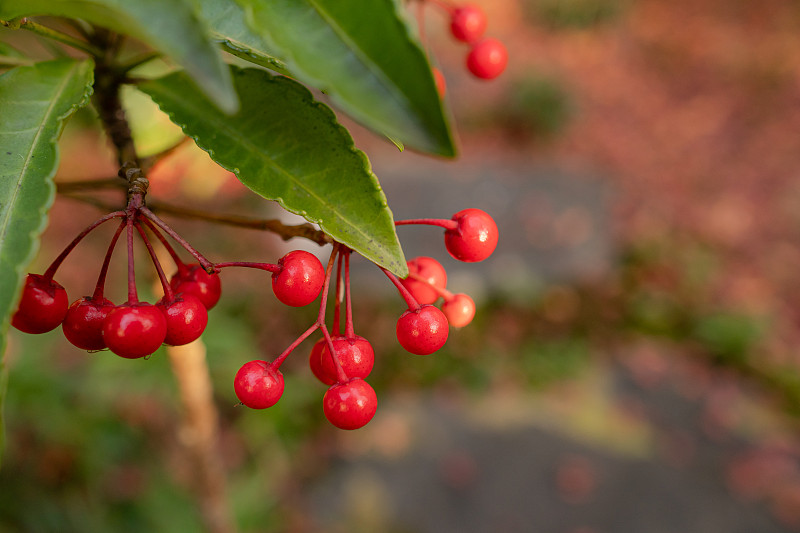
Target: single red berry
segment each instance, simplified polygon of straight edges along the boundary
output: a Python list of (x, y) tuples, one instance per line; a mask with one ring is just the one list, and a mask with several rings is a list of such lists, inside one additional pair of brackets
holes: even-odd
[[(344, 336), (337, 336), (332, 338), (333, 349), (345, 374), (349, 378), (357, 377), (364, 378), (368, 376), (372, 370), (374, 363), (374, 351), (370, 343), (363, 337), (357, 335), (352, 338)], [(320, 357), (320, 364), (323, 375), (334, 382), (338, 382), (338, 374), (334, 360), (330, 355), (327, 343), (324, 343)]]
[(373, 417), (377, 409), (377, 397), (372, 387), (360, 378), (353, 378), (345, 383), (339, 383), (334, 385), (327, 390), (323, 399), (323, 410), (326, 417), (333, 425), (340, 429), (351, 430), (360, 428), (367, 424)]
[(419, 355), (425, 355), (435, 352), (445, 344), (449, 333), (449, 326), (445, 315), (437, 308), (431, 305), (422, 305), (418, 309), (405, 311), (397, 321), (396, 332), (399, 343), (409, 352)]
[(476, 43), (469, 52), (467, 58), (467, 67), (472, 74), (477, 77), (483, 79), (493, 79), (499, 76), (506, 68), (508, 61), (508, 53), (504, 45), (499, 40), (492, 38), (487, 38)]
[(255, 409), (263, 409), (273, 406), (278, 402), (284, 391), (284, 380), (281, 372), (265, 361), (254, 360), (244, 364), (237, 373), (234, 379), (234, 389), (237, 397), (245, 406)]
[(432, 71), (436, 87), (439, 94), (440, 98), (444, 98), (446, 93), (447, 85), (446, 80), (443, 74), (439, 68), (433, 67)]
[(106, 348), (106, 344), (103, 338), (103, 324), (109, 312), (115, 308), (114, 304), (109, 300), (104, 298), (95, 301), (92, 297), (82, 297), (74, 302), (69, 308), (62, 324), (62, 330), (67, 340), (75, 346), (82, 349), (94, 351)]
[(167, 331), (164, 343), (175, 346), (185, 345), (199, 338), (208, 323), (208, 311), (199, 298), (192, 294), (177, 294), (174, 300), (167, 304), (163, 299), (157, 303), (157, 307), (163, 312), (166, 321)]
[(23, 332), (35, 334), (48, 332), (56, 328), (65, 318), (69, 305), (68, 298), (64, 287), (53, 280), (37, 274), (28, 274), (17, 310), (11, 320), (11, 325)]
[(487, 18), (484, 12), (480, 7), (473, 5), (465, 5), (452, 10), (450, 26), (451, 34), (458, 40), (469, 43), (473, 42), (482, 36), (486, 29), (488, 24)]
[(490, 256), (497, 246), (499, 234), (497, 226), (491, 216), (479, 209), (469, 208), (458, 212), (451, 218), (458, 223), (457, 229), (445, 231), (445, 244), (448, 251), (454, 258), (466, 262), (479, 262)]
[(309, 252), (296, 250), (288, 253), (277, 262), (281, 269), (272, 274), (272, 287), (277, 298), (286, 305), (297, 307), (307, 305), (316, 299), (322, 288), (325, 276), (325, 271), (317, 257)]
[(476, 310), (475, 304), (471, 297), (463, 293), (454, 294), (452, 298), (444, 302), (441, 309), (451, 326), (458, 328), (468, 325), (474, 317)]
[[(446, 289), (447, 275), (444, 267), (436, 260), (429, 257), (422, 256), (409, 260), (407, 264), (409, 272), (409, 277), (400, 281), (404, 287), (412, 294), (419, 304), (430, 304), (434, 302), (439, 298), (439, 294), (431, 285), (440, 289)], [(424, 279), (426, 281), (419, 281), (410, 277), (412, 274)]]
[(167, 333), (167, 324), (163, 312), (157, 307), (145, 302), (122, 304), (109, 312), (103, 324), (103, 338), (108, 348), (114, 353), (122, 357), (134, 359), (149, 355), (156, 351), (164, 341)]
[(186, 270), (179, 270), (171, 279), (171, 287), (175, 293), (192, 294), (199, 298), (208, 311), (216, 305), (220, 298), (221, 292), (221, 282), (218, 274), (208, 274), (199, 264), (190, 265)]
[(316, 378), (325, 385), (333, 385), (338, 379), (332, 379), (325, 375), (322, 369), (321, 356), (326, 344), (325, 338), (318, 340), (312, 348), (309, 358), (309, 367)]

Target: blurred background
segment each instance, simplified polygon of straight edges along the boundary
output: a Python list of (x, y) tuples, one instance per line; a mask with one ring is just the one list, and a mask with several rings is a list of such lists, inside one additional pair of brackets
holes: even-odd
[[(363, 260), (353, 261), (355, 331), (371, 341), (378, 355), (370, 381), (379, 395), (379, 412), (367, 427), (350, 433), (334, 429), (322, 416), (323, 387), (308, 371), (309, 339), (283, 365), (287, 389), (278, 405), (260, 413), (238, 406), (231, 383), (237, 369), (252, 358), (274, 358), (315, 320), (315, 309), (287, 309), (270, 296), (269, 279), (254, 271), (224, 273), (222, 297), (203, 336), (219, 419), (217, 465), (224, 482), (210, 502), (193, 456), (191, 427), (165, 350), (138, 362), (76, 350), (57, 334), (34, 336), (11, 332), (7, 354), (6, 443), (0, 475), (0, 532), (209, 531), (209, 508), (222, 509), (215, 531), (316, 532), (762, 533), (800, 531), (800, 306), (800, 247), (800, 4), (794, 0), (483, 0), (491, 35), (504, 41), (510, 52), (509, 70), (492, 83), (472, 79), (464, 65), (467, 47), (449, 37), (447, 15), (431, 3), (423, 11), (427, 48), (444, 75), (461, 151), (455, 163), (402, 152), (341, 117), (372, 161), (396, 218), (448, 217), (464, 207), (480, 207), (495, 216), (502, 236), (495, 255), (481, 264), (459, 264), (447, 256), (439, 229), (399, 227), (406, 256), (435, 256), (448, 270), (450, 291), (472, 294), (479, 307), (474, 324), (452, 332), (445, 349), (424, 358), (403, 352), (394, 338), (394, 324), (404, 305), (379, 271)], [(260, 200), (186, 144), (152, 171), (151, 199), (226, 213), (296, 220)], [(298, 246), (327, 258), (328, 250), (303, 242), (284, 243), (270, 234), (172, 218), (172, 225), (212, 260), (271, 261)], [(62, 138), (61, 182), (109, 177), (116, 173), (104, 140), (87, 112), (72, 121)], [(33, 272), (42, 271), (68, 241), (102, 212), (68, 198), (58, 199)], [(73, 298), (91, 291), (112, 229), (94, 232), (63, 265), (58, 278)], [(176, 142), (176, 131), (139, 95), (126, 99), (143, 153), (155, 152)], [(108, 284), (111, 300), (124, 300), (123, 254), (116, 254)], [(142, 259), (141, 280), (153, 274)]]

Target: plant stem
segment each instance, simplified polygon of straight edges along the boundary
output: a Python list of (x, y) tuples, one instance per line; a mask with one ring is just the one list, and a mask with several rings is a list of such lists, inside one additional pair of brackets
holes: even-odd
[(133, 216), (131, 213), (126, 220), (127, 236), (128, 274), (128, 303), (138, 303), (138, 296), (135, 279), (134, 257), (133, 238)]
[(185, 249), (194, 257), (195, 257), (207, 273), (211, 274), (215, 272), (214, 265), (194, 248), (182, 237), (145, 206), (141, 206), (139, 210), (144, 216), (153, 222)]
[(109, 244), (98, 278), (92, 299), (96, 301), (101, 301), (104, 297), (104, 287), (108, 269), (113, 251), (120, 236), (122, 231), (126, 226), (126, 220), (122, 220), (119, 225)]
[(396, 226), (417, 224), (422, 225), (432, 225), (442, 227), (448, 230), (454, 230), (458, 228), (458, 224), (457, 221), (450, 219), (411, 219), (407, 220), (394, 221)]
[(84, 52), (95, 57), (100, 57), (104, 54), (101, 49), (89, 43), (62, 32), (53, 29), (35, 22), (26, 17), (15, 21), (0, 21), (0, 25), (8, 27), (12, 29), (24, 29), (49, 39), (57, 41)]
[(47, 279), (52, 279), (61, 264), (82, 239), (86, 237), (89, 233), (105, 222), (114, 218), (125, 217), (125, 211), (116, 211), (102, 217), (91, 224), (75, 237), (73, 240), (50, 265), (43, 275)]
[(283, 363), (290, 353), (309, 336), (321, 326), (316, 322), (315, 322), (276, 358), (270, 365), (277, 370)]
[(349, 339), (353, 339), (355, 335), (352, 316), (352, 308), (350, 286), (350, 250), (348, 249), (341, 254), (344, 255), (344, 274), (345, 296), (345, 336)]
[(409, 291), (402, 284), (397, 277), (397, 276), (392, 273), (384, 268), (379, 266), (379, 267), (396, 287), (408, 306), (409, 310), (415, 310), (420, 308), (420, 305)]
[(137, 220), (134, 224), (144, 242), (155, 268), (164, 292), (164, 299), (167, 304), (174, 302), (174, 293), (169, 282), (168, 281), (158, 258), (145, 232), (140, 223)]

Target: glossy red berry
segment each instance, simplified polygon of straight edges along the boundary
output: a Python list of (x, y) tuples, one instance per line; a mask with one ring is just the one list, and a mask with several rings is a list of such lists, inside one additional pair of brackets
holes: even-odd
[(344, 383), (335, 384), (326, 391), (323, 400), (323, 410), (326, 417), (333, 425), (340, 429), (351, 430), (360, 428), (367, 424), (373, 417), (377, 409), (377, 397), (372, 387), (360, 378), (353, 378)]
[(325, 338), (318, 340), (312, 348), (309, 358), (309, 367), (316, 378), (325, 385), (333, 385), (338, 379), (332, 379), (325, 375), (322, 369), (321, 356), (326, 343)]
[[(442, 289), (446, 289), (447, 277), (445, 269), (437, 260), (429, 257), (422, 256), (409, 260), (407, 264), (410, 276), (405, 279), (401, 280), (402, 285), (412, 294), (419, 304), (430, 304), (434, 302), (439, 298), (439, 294), (431, 285)], [(416, 275), (426, 281), (421, 281), (411, 278), (411, 275)]]
[(103, 338), (103, 324), (109, 312), (115, 308), (114, 304), (108, 299), (95, 300), (90, 297), (82, 297), (74, 302), (69, 308), (62, 324), (62, 330), (67, 340), (75, 346), (82, 349), (95, 351), (106, 348), (106, 344)]
[(167, 303), (162, 300), (157, 305), (164, 315), (166, 321), (167, 331), (164, 343), (175, 346), (185, 345), (199, 338), (205, 329), (208, 321), (208, 312), (201, 300), (189, 292), (188, 294), (178, 294), (172, 302)]
[(208, 274), (199, 264), (189, 265), (187, 270), (183, 271), (179, 270), (171, 279), (171, 287), (175, 293), (191, 294), (197, 297), (209, 311), (216, 305), (220, 298), (221, 292), (221, 282), (218, 274)]
[(419, 355), (425, 355), (435, 352), (443, 346), (448, 338), (449, 326), (445, 315), (437, 308), (431, 305), (423, 305), (418, 309), (405, 311), (397, 321), (396, 332), (399, 343), (409, 352)]
[(473, 75), (481, 79), (493, 79), (500, 75), (506, 68), (508, 61), (508, 53), (504, 45), (499, 40), (491, 38), (487, 38), (476, 43), (471, 49), (467, 57), (467, 68)]
[(126, 358), (140, 358), (151, 354), (157, 350), (165, 340), (167, 329), (166, 319), (160, 308), (145, 302), (123, 304), (110, 311), (103, 324), (103, 338), (107, 346), (113, 353)]
[(457, 229), (445, 231), (445, 244), (448, 251), (454, 258), (466, 262), (479, 262), (490, 256), (497, 246), (499, 234), (497, 226), (491, 216), (479, 209), (469, 208), (458, 212), (451, 218), (458, 223)]
[(65, 289), (58, 283), (41, 275), (28, 273), (17, 310), (11, 320), (12, 326), (23, 332), (36, 334), (51, 331), (61, 324), (67, 312), (69, 303)]
[(475, 304), (471, 297), (466, 294), (460, 293), (454, 294), (451, 299), (445, 301), (442, 305), (441, 309), (448, 321), (449, 325), (458, 328), (468, 325), (474, 317), (476, 310)]
[(277, 298), (286, 305), (297, 307), (307, 305), (316, 299), (322, 288), (325, 277), (325, 271), (317, 257), (310, 253), (300, 250), (290, 251), (277, 262), (281, 269), (272, 274), (272, 287)]
[[(334, 351), (344, 372), (348, 378), (358, 377), (363, 378), (367, 377), (372, 370), (374, 363), (374, 351), (370, 343), (363, 337), (357, 335), (352, 338), (348, 338), (344, 336), (337, 336), (332, 339)], [(320, 355), (320, 363), (322, 372), (325, 377), (333, 382), (338, 382), (338, 373), (333, 359), (325, 342)]]
[(473, 42), (482, 36), (486, 29), (488, 23), (487, 18), (484, 12), (480, 7), (473, 5), (465, 5), (452, 10), (450, 26), (451, 34), (458, 40), (469, 43)]
[(263, 409), (273, 406), (278, 402), (284, 391), (284, 380), (281, 372), (265, 361), (254, 360), (244, 364), (237, 373), (234, 379), (234, 390), (237, 397), (245, 406), (255, 409)]

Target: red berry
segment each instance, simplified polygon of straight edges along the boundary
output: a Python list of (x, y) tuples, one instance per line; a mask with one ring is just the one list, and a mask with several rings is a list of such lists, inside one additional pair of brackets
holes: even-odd
[(324, 373), (322, 369), (321, 356), (326, 343), (324, 338), (316, 342), (312, 349), (309, 358), (309, 365), (312, 372), (317, 379), (326, 385), (333, 385), (338, 379), (331, 379), (326, 375)]
[(107, 299), (95, 300), (91, 297), (82, 297), (74, 302), (69, 308), (62, 324), (62, 330), (67, 340), (75, 346), (85, 350), (101, 350), (107, 347), (103, 337), (103, 323), (109, 312), (115, 308), (114, 304)]
[(198, 264), (194, 264), (184, 271), (180, 270), (171, 278), (171, 287), (176, 293), (191, 294), (199, 298), (208, 311), (216, 305), (220, 298), (221, 292), (221, 286), (220, 279), (218, 274), (209, 274)]
[(28, 273), (17, 310), (11, 320), (11, 325), (22, 332), (38, 334), (53, 330), (63, 321), (68, 309), (69, 303), (65, 289), (58, 283), (41, 275)]
[(167, 331), (164, 343), (175, 346), (185, 345), (199, 338), (208, 323), (208, 313), (206, 308), (198, 297), (190, 293), (188, 294), (178, 294), (172, 302), (168, 304), (163, 301), (158, 302), (157, 306), (163, 313), (166, 321)]
[(491, 216), (479, 209), (470, 208), (458, 212), (451, 218), (458, 223), (457, 229), (445, 231), (445, 244), (448, 251), (454, 258), (466, 262), (479, 262), (490, 256), (496, 247), (499, 235), (497, 226)]
[(480, 7), (473, 5), (465, 5), (454, 10), (451, 15), (451, 21), (450, 25), (451, 33), (455, 39), (468, 43), (473, 42), (482, 36), (486, 29), (488, 23), (486, 15)]
[(419, 355), (425, 355), (435, 352), (445, 344), (449, 333), (449, 326), (445, 315), (437, 308), (431, 305), (423, 305), (418, 309), (405, 311), (397, 321), (396, 332), (399, 343), (409, 352)]
[(477, 77), (483, 79), (493, 79), (500, 75), (506, 68), (508, 61), (508, 53), (505, 47), (499, 40), (491, 38), (487, 38), (475, 44), (467, 55), (467, 67), (472, 74)]
[[(357, 335), (350, 339), (344, 336), (337, 336), (332, 339), (334, 351), (344, 372), (348, 378), (358, 377), (363, 378), (367, 377), (372, 370), (374, 363), (374, 351), (370, 343), (363, 337)], [(336, 366), (326, 343), (324, 343), (320, 356), (320, 364), (323, 375), (333, 382), (339, 382)]]
[(447, 87), (446, 80), (443, 74), (440, 69), (433, 67), (432, 71), (436, 87), (439, 94), (440, 98), (444, 98), (446, 91)]
[(316, 299), (322, 288), (325, 276), (325, 271), (317, 257), (310, 253), (300, 250), (296, 250), (288, 253), (278, 261), (280, 270), (272, 274), (272, 287), (277, 298), (286, 305), (297, 307), (307, 305)]
[(409, 273), (423, 278), (427, 283), (413, 279), (409, 277), (400, 281), (404, 287), (412, 294), (419, 304), (430, 304), (434, 302), (439, 298), (439, 294), (428, 283), (441, 289), (446, 289), (447, 275), (445, 269), (439, 262), (432, 258), (423, 256), (412, 259), (407, 262)]
[(475, 304), (471, 297), (466, 294), (460, 293), (455, 295), (450, 299), (445, 301), (441, 308), (450, 325), (457, 328), (463, 327), (469, 324), (474, 317), (476, 310)]
[(160, 309), (155, 306), (145, 302), (123, 304), (110, 311), (103, 324), (103, 338), (107, 346), (113, 353), (126, 358), (140, 358), (151, 354), (157, 350), (165, 340), (167, 329), (166, 319)]
[(360, 378), (353, 378), (345, 383), (339, 383), (334, 385), (327, 390), (323, 399), (323, 410), (326, 417), (333, 425), (340, 429), (351, 430), (360, 428), (367, 424), (373, 417), (377, 409), (377, 397), (372, 387)]
[(275, 405), (283, 394), (284, 388), (284, 380), (281, 372), (265, 361), (254, 360), (244, 364), (237, 373), (234, 380), (234, 389), (238, 398), (245, 406), (255, 409), (264, 409)]

